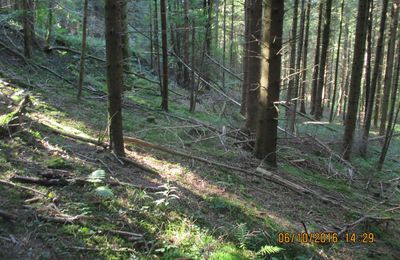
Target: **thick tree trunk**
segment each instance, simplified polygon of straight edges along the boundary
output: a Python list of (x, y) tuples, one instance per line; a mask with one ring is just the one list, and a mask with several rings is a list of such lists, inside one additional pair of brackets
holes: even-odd
[(276, 155), (278, 116), (278, 112), (274, 102), (279, 101), (279, 97), (281, 76), (281, 55), (284, 8), (284, 2), (280, 0), (272, 0), (264, 4), (264, 17), (262, 43), (262, 52), (260, 85), (259, 112), (257, 123), (255, 154), (257, 158), (264, 159), (266, 163), (273, 167), (277, 167)]
[(323, 102), (322, 98), (323, 92), (325, 85), (325, 71), (329, 45), (330, 39), (330, 30), (331, 18), (332, 4), (332, 0), (327, 0), (326, 3), (325, 21), (323, 29), (322, 41), (321, 52), (321, 57), (319, 66), (318, 81), (316, 90), (315, 107), (315, 119), (320, 120), (323, 116)]
[(205, 12), (207, 17), (207, 21), (205, 25), (205, 35), (206, 53), (209, 55), (211, 55), (211, 51), (212, 35), (211, 27), (212, 21), (212, 6), (213, 0), (204, 0), (204, 4)]
[(246, 124), (246, 128), (252, 132), (254, 132), (256, 128), (257, 114), (258, 107), (257, 103), (259, 90), (260, 66), (260, 46), (262, 19), (262, 8), (263, 0), (249, 0), (249, 46), (248, 53), (249, 57), (248, 72), (247, 99)]
[(109, 121), (110, 145), (116, 155), (120, 156), (124, 156), (123, 126), (122, 125), (122, 100), (121, 96), (123, 88), (123, 55), (121, 47), (122, 43), (121, 34), (122, 34), (121, 17), (122, 8), (121, 1), (109, 0), (105, 0), (105, 23), (107, 70), (108, 103)]
[(161, 90), (162, 101), (161, 106), (164, 111), (168, 111), (168, 56), (167, 35), (167, 22), (166, 5), (165, 0), (160, 0), (161, 23), (162, 37), (162, 59), (163, 57), (162, 66), (162, 92)]
[(400, 0), (393, 0), (391, 15), (392, 18), (390, 31), (389, 42), (387, 52), (386, 70), (385, 72), (383, 88), (383, 95), (381, 105), (381, 117), (379, 133), (381, 136), (385, 133), (388, 109), (389, 105), (390, 96), (390, 92), (392, 84), (393, 74), (393, 68), (395, 49), (395, 44), (398, 27), (398, 16), (400, 5)]
[(83, 87), (85, 68), (85, 62), (86, 46), (87, 28), (88, 8), (88, 0), (85, 0), (84, 3), (83, 17), (82, 36), (81, 51), (80, 64), (79, 79), (78, 88), (78, 92), (77, 96), (78, 100), (81, 98)]
[(336, 97), (338, 86), (339, 63), (340, 59), (341, 42), (342, 34), (343, 17), (344, 11), (344, 6), (345, 2), (346, 1), (342, 0), (341, 7), (340, 18), (339, 29), (339, 33), (337, 45), (336, 58), (335, 70), (334, 81), (334, 85), (332, 98), (332, 102), (329, 120), (329, 123), (333, 121), (335, 109)]
[(352, 68), (352, 74), (350, 84), (349, 98), (348, 107), (348, 111), (346, 117), (346, 123), (344, 135), (344, 144), (343, 149), (344, 151), (343, 156), (345, 160), (350, 160), (355, 129), (357, 118), (357, 111), (360, 93), (361, 80), (362, 76), (366, 44), (367, 25), (369, 0), (367, 1), (363, 0), (359, 0), (357, 22), (355, 40), (353, 61)]
[(195, 79), (195, 70), (194, 72), (195, 64), (195, 30), (195, 23), (193, 19), (192, 26), (192, 31), (191, 48), (192, 54), (191, 65), (192, 69), (191, 74), (192, 82), (191, 80), (190, 105), (190, 112), (193, 113), (195, 112), (196, 105), (197, 87)]
[(323, 4), (322, 0), (320, 0), (319, 5), (319, 13), (318, 24), (317, 35), (316, 46), (314, 64), (312, 80), (311, 99), (311, 114), (315, 114), (315, 104), (317, 91), (319, 67), (320, 63), (321, 39), (322, 20), (323, 18)]
[(368, 97), (368, 104), (366, 108), (366, 113), (364, 122), (362, 140), (360, 148), (360, 151), (363, 156), (365, 156), (367, 152), (368, 141), (371, 124), (374, 105), (375, 97), (376, 90), (378, 81), (378, 76), (380, 72), (384, 49), (384, 34), (385, 30), (387, 13), (388, 5), (388, 0), (383, 0), (383, 3), (381, 17), (379, 33), (376, 50), (375, 59), (375, 63), (373, 68), (370, 89)]
[(234, 30), (235, 10), (235, 0), (231, 0), (231, 18), (230, 35), (230, 65), (231, 67), (235, 67), (235, 63), (234, 46)]

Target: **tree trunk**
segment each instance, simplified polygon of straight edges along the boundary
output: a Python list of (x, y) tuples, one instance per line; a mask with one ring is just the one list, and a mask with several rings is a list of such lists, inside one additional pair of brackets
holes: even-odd
[(387, 117), (390, 96), (390, 92), (392, 84), (393, 74), (393, 66), (395, 50), (395, 44), (398, 27), (398, 17), (400, 1), (398, 0), (393, 0), (391, 15), (392, 18), (390, 31), (389, 42), (387, 52), (386, 70), (385, 72), (383, 88), (383, 95), (381, 105), (381, 117), (379, 133), (381, 136), (385, 133)]
[(321, 44), (320, 46), (321, 36), (322, 23), (323, 15), (323, 4), (322, 0), (320, 0), (319, 5), (319, 14), (318, 25), (317, 34), (316, 47), (313, 72), (312, 80), (311, 101), (311, 114), (315, 114), (315, 105), (317, 89), (320, 60), (320, 52)]
[(85, 0), (84, 3), (83, 18), (82, 37), (81, 49), (80, 66), (79, 77), (78, 92), (77, 96), (78, 100), (81, 98), (83, 87), (84, 78), (85, 66), (86, 43), (87, 32), (87, 28), (88, 8), (88, 0)]
[[(227, 5), (226, 0), (224, 0), (223, 18), (223, 50), (222, 48), (223, 55), (222, 60), (222, 64), (225, 69), (226, 65), (226, 23), (227, 9)], [(222, 85), (224, 89), (225, 87), (225, 71), (222, 67)]]
[(307, 5), (306, 19), (305, 32), (304, 40), (303, 53), (302, 75), (301, 86), (301, 91), (300, 108), (300, 112), (305, 114), (306, 112), (306, 96), (307, 76), (307, 62), (309, 37), (310, 20), (311, 0), (308, 0)]
[(207, 21), (205, 27), (205, 32), (206, 52), (209, 55), (211, 55), (211, 50), (212, 34), (211, 30), (212, 16), (212, 6), (213, 0), (204, 0), (204, 5), (207, 18)]
[(50, 47), (50, 45), (53, 35), (53, 16), (54, 0), (49, 0), (48, 7), (47, 25), (47, 29), (46, 36), (45, 38), (47, 47)]
[(121, 47), (122, 43), (121, 34), (122, 34), (121, 17), (122, 7), (120, 1), (106, 0), (105, 3), (105, 23), (107, 70), (108, 103), (109, 119), (110, 146), (116, 155), (120, 156), (124, 156), (123, 126), (122, 125), (122, 105), (121, 107), (122, 100), (121, 95), (123, 88), (123, 55)]
[(167, 24), (166, 5), (165, 0), (160, 0), (161, 23), (162, 37), (162, 59), (163, 57), (162, 66), (162, 92), (161, 90), (162, 101), (161, 106), (163, 110), (167, 112), (168, 110), (168, 56), (167, 35)]
[(362, 140), (360, 148), (360, 151), (363, 156), (365, 156), (367, 152), (368, 141), (371, 124), (374, 105), (375, 96), (378, 80), (378, 76), (380, 72), (384, 49), (384, 34), (385, 30), (387, 13), (388, 5), (388, 0), (383, 0), (383, 3), (381, 17), (379, 33), (376, 50), (375, 59), (375, 63), (373, 69), (371, 82), (370, 89), (368, 97), (368, 104), (366, 108), (366, 113), (364, 122)]
[(252, 132), (254, 132), (256, 128), (257, 114), (258, 107), (257, 103), (259, 90), (260, 66), (260, 45), (261, 33), (263, 0), (249, 0), (249, 37), (248, 52), (249, 58), (248, 63), (248, 72), (247, 99), (246, 124), (246, 128)]
[(287, 126), (289, 133), (294, 133), (294, 119), (292, 115), (294, 115), (296, 111), (294, 109), (293, 98), (296, 98), (297, 94), (295, 92), (296, 70), (296, 52), (297, 34), (298, 12), (298, 8), (299, 0), (294, 0), (293, 15), (291, 32), (290, 45), (291, 55), (290, 53), (289, 81), (286, 100), (288, 102), (289, 108), (286, 112), (287, 120)]
[(346, 117), (346, 123), (344, 135), (344, 153), (343, 157), (347, 160), (350, 160), (355, 129), (357, 118), (357, 111), (360, 93), (360, 88), (364, 61), (367, 29), (368, 11), (369, 1), (359, 0), (355, 40), (353, 61), (352, 68), (352, 74), (350, 84), (349, 98), (348, 107), (348, 111)]
[[(189, 0), (184, 0), (184, 32), (183, 53), (183, 59), (185, 64), (189, 64), (189, 58), (190, 60), (189, 53), (189, 47), (190, 40), (189, 42), (190, 33), (189, 28), (190, 30), (189, 15)], [(190, 86), (190, 80), (189, 69), (185, 66), (184, 65), (183, 72), (183, 84), (184, 88), (189, 88)]]
[(192, 71), (191, 75), (192, 79), (191, 83), (190, 108), (190, 112), (193, 113), (195, 112), (196, 105), (197, 87), (195, 79), (195, 70), (194, 72), (195, 64), (195, 23), (193, 19), (192, 26), (192, 33), (191, 46), (192, 56), (191, 63)]
[(31, 3), (30, 5), (31, 0), (23, 0), (22, 4), (23, 14), (23, 19), (24, 37), (24, 54), (26, 58), (31, 58), (32, 54), (33, 37), (32, 22), (34, 22), (30, 19), (32, 15), (30, 14), (34, 11), (31, 8)]
[(279, 101), (281, 66), (281, 55), (284, 8), (284, 1), (278, 0), (272, 0), (264, 4), (264, 17), (262, 43), (262, 57), (260, 70), (261, 72), (260, 83), (259, 113), (257, 123), (255, 154), (257, 158), (264, 159), (266, 163), (273, 167), (277, 167), (276, 155), (278, 116), (278, 112), (274, 102)]
[(235, 67), (235, 63), (234, 46), (234, 29), (235, 11), (235, 0), (231, 0), (231, 18), (230, 35), (230, 65), (231, 67)]
[(322, 40), (321, 53), (321, 57), (319, 67), (318, 79), (316, 91), (315, 108), (315, 119), (320, 120), (323, 116), (323, 102), (322, 97), (325, 84), (325, 71), (329, 45), (330, 39), (330, 30), (331, 18), (332, 4), (332, 0), (327, 0), (326, 3), (325, 22), (323, 30)]
[(244, 116), (246, 115), (247, 107), (247, 97), (248, 89), (247, 87), (249, 83), (248, 84), (249, 66), (248, 68), (249, 62), (249, 51), (248, 53), (249, 47), (250, 38), (249, 33), (249, 11), (250, 13), (249, 4), (250, 0), (245, 0), (244, 7), (245, 29), (244, 35), (243, 54), (243, 72), (242, 93), (242, 99), (240, 113)]
[(332, 100), (329, 122), (332, 122), (334, 117), (336, 99), (336, 95), (338, 86), (338, 74), (339, 70), (340, 52), (341, 48), (342, 28), (343, 22), (344, 6), (345, 2), (346, 1), (342, 0), (341, 7), (340, 18), (339, 29), (339, 33), (337, 45), (336, 60), (335, 68), (334, 83), (333, 93)]
[(130, 71), (130, 57), (129, 42), (128, 21), (128, 0), (120, 0), (121, 2), (121, 9), (122, 7), (121, 14), (121, 18), (122, 36), (121, 34), (122, 41), (123, 61), (124, 72), (125, 71)]
[(389, 113), (388, 123), (386, 131), (385, 139), (380, 156), (378, 163), (378, 170), (381, 170), (383, 166), (386, 156), (394, 131), (395, 126), (396, 126), (398, 115), (400, 108), (400, 101), (398, 107), (397, 111), (395, 116), (395, 112), (397, 93), (400, 76), (400, 41), (398, 41), (397, 54), (397, 59), (395, 69), (396, 67), (396, 74), (393, 81), (393, 85), (391, 97), (391, 107)]

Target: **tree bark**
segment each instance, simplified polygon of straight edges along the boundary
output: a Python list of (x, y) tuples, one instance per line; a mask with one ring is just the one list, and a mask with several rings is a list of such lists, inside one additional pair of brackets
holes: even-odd
[(122, 100), (121, 96), (123, 88), (123, 53), (121, 48), (122, 42), (121, 36), (122, 32), (121, 14), (122, 12), (122, 1), (106, 0), (105, 9), (106, 50), (107, 66), (107, 76), (108, 98), (109, 123), (110, 145), (116, 155), (120, 156), (124, 156), (123, 126), (122, 125)]
[(371, 125), (373, 111), (376, 91), (378, 80), (378, 76), (380, 72), (384, 49), (384, 34), (385, 30), (387, 13), (388, 5), (388, 0), (383, 0), (383, 3), (381, 17), (379, 33), (376, 50), (375, 59), (375, 63), (373, 68), (370, 89), (368, 97), (368, 104), (366, 108), (366, 112), (363, 129), (362, 140), (360, 148), (361, 155), (365, 156), (367, 152), (369, 133)]
[(312, 80), (311, 101), (311, 114), (315, 114), (315, 104), (317, 89), (320, 60), (321, 43), (320, 45), (321, 39), (322, 20), (323, 18), (323, 4), (322, 0), (320, 0), (319, 5), (319, 15), (318, 24), (317, 35), (316, 46), (314, 64)]
[(289, 133), (293, 133), (294, 129), (295, 111), (294, 104), (292, 103), (293, 99), (297, 97), (297, 93), (295, 92), (296, 76), (297, 71), (296, 64), (297, 34), (298, 12), (298, 8), (299, 0), (294, 0), (292, 24), (290, 43), (291, 55), (290, 53), (289, 81), (286, 100), (289, 104), (289, 108), (286, 112), (287, 120), (287, 126)]
[(80, 99), (82, 94), (84, 78), (85, 68), (85, 62), (86, 46), (87, 40), (86, 42), (87, 34), (87, 28), (88, 8), (88, 0), (85, 0), (84, 3), (83, 17), (82, 36), (81, 50), (80, 63), (79, 79), (78, 88), (78, 92), (77, 97), (79, 101)]
[(399, 108), (396, 113), (396, 116), (395, 113), (397, 93), (400, 75), (400, 41), (398, 41), (397, 54), (397, 59), (395, 67), (396, 71), (396, 74), (393, 80), (393, 86), (391, 96), (391, 100), (389, 114), (388, 122), (387, 126), (385, 139), (380, 156), (378, 163), (378, 170), (382, 170), (383, 166), (389, 147), (394, 131), (395, 126), (397, 121), (398, 113), (398, 112), (400, 108), (400, 102), (399, 104)]
[(333, 91), (331, 109), (330, 113), (329, 122), (332, 122), (334, 117), (336, 98), (336, 96), (338, 85), (339, 63), (340, 59), (341, 42), (342, 34), (343, 17), (344, 11), (344, 6), (345, 2), (346, 1), (342, 0), (341, 7), (340, 18), (339, 29), (339, 33), (337, 45), (336, 60), (335, 68), (334, 83), (334, 87)]
[(162, 92), (161, 90), (162, 101), (161, 106), (163, 110), (167, 112), (168, 110), (168, 56), (167, 35), (167, 24), (166, 5), (165, 0), (160, 0), (161, 23), (162, 35), (162, 59), (163, 57), (162, 66)]
[(244, 36), (243, 53), (243, 61), (242, 59), (243, 67), (243, 71), (242, 94), (242, 99), (240, 113), (244, 116), (246, 115), (247, 107), (247, 95), (248, 89), (247, 87), (249, 83), (248, 84), (249, 68), (249, 44), (250, 40), (249, 31), (249, 11), (250, 13), (249, 4), (250, 0), (245, 0), (244, 6), (245, 28)]
[(398, 27), (398, 17), (400, 1), (398, 0), (393, 0), (392, 7), (391, 15), (392, 19), (391, 24), (389, 40), (387, 52), (386, 70), (385, 72), (383, 88), (383, 95), (381, 103), (381, 117), (379, 133), (381, 136), (385, 133), (388, 109), (389, 105), (390, 93), (393, 77), (393, 67), (395, 51), (395, 44)]
[(321, 52), (321, 57), (319, 65), (318, 79), (316, 91), (315, 106), (315, 119), (320, 120), (323, 116), (323, 102), (322, 98), (323, 92), (325, 85), (325, 71), (329, 45), (330, 39), (330, 30), (331, 18), (332, 4), (332, 0), (327, 0), (326, 2), (325, 21), (323, 29), (322, 41)]
[[(186, 64), (189, 64), (189, 58), (190, 60), (189, 54), (190, 40), (189, 42), (190, 34), (190, 30), (189, 32), (190, 27), (189, 18), (189, 0), (184, 0), (184, 32), (183, 53), (183, 59)], [(190, 77), (188, 68), (184, 67), (183, 70), (183, 84), (184, 88), (189, 88), (190, 86)]]
[(278, 111), (275, 104), (279, 99), (281, 72), (281, 56), (284, 9), (284, 2), (280, 0), (271, 0), (263, 5), (264, 11), (263, 31), (262, 42), (262, 57), (260, 71), (260, 86), (259, 90), (260, 94), (259, 103), (259, 113), (257, 123), (255, 154), (257, 158), (265, 158), (265, 162), (273, 167), (277, 166), (276, 156), (278, 117)]
[[(299, 39), (297, 42), (297, 21), (299, 1), (295, 0), (294, 3), (293, 19), (292, 26), (292, 33), (290, 61), (290, 74), (296, 74), (292, 77), (290, 77), (289, 81), (287, 101), (289, 105), (290, 109), (286, 112), (288, 123), (288, 129), (289, 133), (293, 134), (295, 126), (297, 105), (299, 76), (300, 71), (301, 55), (301, 50), (303, 42), (303, 38), (304, 16), (304, 4), (305, 0), (302, 0), (301, 8), (301, 12), (300, 31)], [(298, 46), (295, 45), (298, 41)]]
[(53, 35), (53, 16), (54, 0), (49, 0), (48, 7), (47, 25), (47, 29), (46, 36), (45, 38), (47, 47), (50, 47), (50, 43), (52, 39)]
[(33, 21), (30, 18), (32, 17), (31, 12), (34, 12), (31, 8), (31, 3), (30, 5), (31, 0), (23, 0), (22, 2), (23, 16), (22, 21), (23, 19), (24, 37), (24, 56), (29, 59), (32, 55), (33, 35), (33, 30), (32, 25)]
[(124, 71), (129, 72), (131, 67), (130, 66), (130, 57), (129, 42), (128, 21), (128, 0), (122, 0), (121, 5), (122, 5), (121, 18), (122, 36), (121, 34), (122, 41), (123, 61)]
[(306, 113), (306, 97), (307, 77), (307, 64), (308, 58), (307, 60), (308, 50), (309, 38), (310, 18), (311, 4), (311, 0), (308, 0), (307, 5), (306, 20), (304, 41), (303, 52), (302, 74), (301, 87), (300, 111), (300, 112), (304, 114)]
[(254, 132), (256, 128), (257, 116), (258, 105), (257, 103), (259, 91), (260, 65), (260, 45), (261, 33), (263, 0), (249, 0), (249, 35), (248, 52), (249, 58), (248, 71), (247, 100), (246, 123), (246, 127), (249, 131)]
[(363, 0), (359, 0), (355, 40), (353, 61), (352, 68), (352, 74), (350, 84), (349, 98), (348, 105), (348, 111), (346, 117), (346, 123), (344, 135), (344, 144), (343, 148), (344, 152), (343, 158), (347, 160), (350, 160), (355, 129), (357, 118), (357, 111), (360, 93), (361, 80), (362, 76), (366, 44), (367, 25), (369, 0), (367, 1)]

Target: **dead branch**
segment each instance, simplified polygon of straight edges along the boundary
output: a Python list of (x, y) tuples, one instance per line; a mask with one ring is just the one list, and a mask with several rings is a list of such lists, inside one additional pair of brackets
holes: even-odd
[(34, 193), (39, 194), (43, 196), (47, 196), (47, 194), (32, 188), (20, 185), (10, 182), (4, 180), (0, 180), (0, 184), (6, 185), (11, 187), (23, 189)]
[(10, 179), (17, 182), (27, 183), (36, 184), (44, 186), (64, 186), (68, 184), (68, 183), (69, 182), (64, 179), (45, 179), (34, 177), (21, 176), (17, 175), (13, 175)]

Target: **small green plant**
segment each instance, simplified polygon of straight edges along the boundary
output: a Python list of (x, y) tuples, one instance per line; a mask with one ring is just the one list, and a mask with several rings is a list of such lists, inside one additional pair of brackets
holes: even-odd
[(276, 254), (284, 250), (283, 248), (277, 246), (265, 245), (257, 252), (257, 255), (262, 256), (271, 255)]
[(162, 191), (156, 192), (156, 194), (160, 194), (161, 196), (161, 198), (154, 201), (154, 203), (158, 206), (163, 207), (167, 207), (170, 203), (172, 200), (179, 199), (179, 197), (180, 196), (176, 195), (177, 188), (173, 186), (170, 185), (169, 181), (165, 184), (158, 187), (163, 188), (165, 189)]
[(105, 186), (101, 186), (99, 185), (103, 184), (106, 177), (106, 174), (104, 170), (100, 169), (98, 169), (90, 174), (86, 179), (88, 182), (93, 183), (96, 187), (93, 192), (94, 192), (94, 194), (102, 198), (106, 198), (106, 199), (115, 197), (113, 192), (109, 187)]

